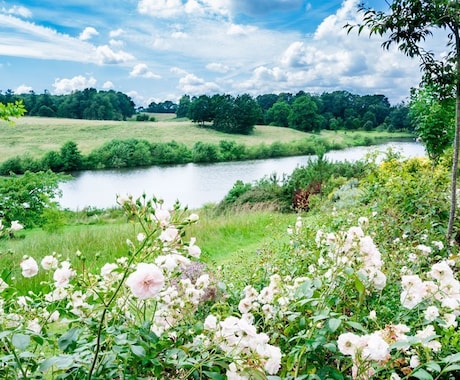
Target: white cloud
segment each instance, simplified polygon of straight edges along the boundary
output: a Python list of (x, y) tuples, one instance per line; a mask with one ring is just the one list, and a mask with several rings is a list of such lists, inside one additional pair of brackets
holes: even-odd
[(148, 14), (155, 17), (166, 18), (176, 15), (183, 10), (183, 5), (181, 0), (141, 0), (138, 4), (138, 11), (142, 14)]
[(114, 84), (110, 81), (107, 81), (103, 83), (102, 88), (107, 90), (112, 89), (114, 88)]
[(119, 48), (123, 46), (124, 44), (124, 42), (120, 40), (110, 39), (109, 44), (111, 46), (115, 48)]
[(16, 5), (9, 8), (2, 8), (1, 10), (2, 12), (7, 14), (20, 16), (24, 18), (31, 18), (32, 16), (32, 12), (27, 8), (23, 6), (18, 6)]
[(101, 45), (96, 48), (96, 54), (97, 60), (99, 64), (113, 64), (122, 63), (130, 61), (135, 58), (130, 54), (121, 50), (116, 52), (107, 45)]
[(245, 36), (256, 32), (257, 28), (253, 26), (248, 26), (235, 24), (231, 24), (227, 30), (227, 34), (230, 35)]
[(157, 79), (161, 78), (161, 76), (156, 74), (149, 70), (147, 65), (143, 63), (140, 63), (135, 65), (130, 73), (131, 78), (132, 77), (139, 77)]
[(116, 38), (121, 36), (124, 32), (125, 31), (121, 28), (118, 28), (118, 29), (110, 31), (109, 34), (110, 38)]
[(73, 91), (80, 90), (87, 88), (95, 87), (97, 82), (95, 78), (92, 77), (88, 78), (80, 75), (69, 79), (65, 78), (61, 79), (59, 78), (55, 79), (55, 81), (53, 85), (54, 89), (53, 94), (60, 95), (72, 93)]
[(80, 40), (85, 41), (90, 39), (95, 36), (99, 35), (99, 32), (93, 27), (87, 27), (80, 33), (79, 38)]
[(229, 70), (230, 72), (230, 67), (221, 63), (217, 63), (213, 62), (206, 65), (206, 67), (208, 70), (220, 73), (227, 73)]
[(19, 86), (14, 90), (15, 95), (16, 94), (26, 94), (33, 90), (34, 89), (30, 86), (28, 86), (23, 84)]
[(193, 74), (188, 73), (180, 79), (178, 87), (182, 92), (183, 94), (196, 95), (208, 94), (213, 93), (217, 93), (221, 91), (221, 89), (216, 83), (212, 82), (205, 81), (204, 79), (200, 78)]

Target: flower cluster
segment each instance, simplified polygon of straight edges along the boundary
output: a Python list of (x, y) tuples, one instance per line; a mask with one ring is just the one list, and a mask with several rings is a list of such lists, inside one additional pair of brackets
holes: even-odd
[(226, 354), (230, 357), (232, 361), (229, 365), (226, 375), (229, 380), (244, 380), (252, 378), (251, 371), (261, 371), (272, 375), (277, 373), (281, 364), (281, 350), (277, 347), (269, 344), (269, 336), (264, 333), (258, 333), (250, 314), (245, 314), (241, 319), (234, 316), (230, 316), (222, 320), (218, 317), (211, 314), (204, 320), (204, 332), (196, 337), (193, 344), (195, 346), (208, 348), (216, 345)]
[(315, 239), (318, 246), (324, 253), (322, 257), (318, 260), (318, 266), (326, 268), (325, 278), (329, 278), (333, 275), (333, 271), (337, 272), (345, 268), (350, 268), (357, 273), (360, 278), (367, 287), (368, 290), (382, 291), (386, 284), (386, 275), (380, 270), (383, 264), (380, 253), (371, 236), (365, 234), (361, 226), (365, 227), (369, 222), (367, 218), (361, 217), (358, 221), (359, 226), (350, 227), (347, 231), (342, 231), (335, 233), (325, 233), (319, 229)]
[(418, 274), (407, 274), (402, 276), (401, 282), (403, 291), (401, 292), (400, 299), (401, 303), (405, 308), (412, 309), (423, 302), (428, 303), (436, 303), (439, 307), (432, 305), (428, 306), (424, 314), (426, 321), (431, 322), (441, 317), (441, 325), (448, 327), (457, 325), (456, 317), (459, 313), (460, 299), (460, 283), (456, 278), (453, 270), (446, 259), (431, 266), (431, 270), (427, 272), (428, 280), (422, 280)]

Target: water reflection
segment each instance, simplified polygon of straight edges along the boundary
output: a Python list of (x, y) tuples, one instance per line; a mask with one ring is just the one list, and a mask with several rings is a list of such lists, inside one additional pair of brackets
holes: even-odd
[[(164, 199), (166, 205), (170, 206), (177, 200), (191, 208), (198, 208), (207, 203), (221, 201), (237, 180), (251, 183), (261, 178), (275, 173), (280, 178), (285, 174), (290, 174), (297, 166), (306, 164), (311, 156), (297, 156), (282, 158), (210, 164), (191, 164), (162, 167), (153, 167), (137, 169), (90, 171), (79, 172), (71, 181), (60, 185), (63, 195), (59, 201), (62, 207), (76, 210), (88, 207), (106, 208), (116, 206), (116, 196), (130, 194), (136, 197), (140, 196), (144, 193), (149, 197), (154, 196)], [(330, 151), (325, 156), (332, 161), (352, 161), (360, 159), (370, 152), (380, 151), (384, 152), (389, 148), (399, 152), (406, 157), (421, 156), (425, 155), (424, 147), (420, 144), (413, 142), (395, 142), (369, 147), (358, 147), (337, 151)]]

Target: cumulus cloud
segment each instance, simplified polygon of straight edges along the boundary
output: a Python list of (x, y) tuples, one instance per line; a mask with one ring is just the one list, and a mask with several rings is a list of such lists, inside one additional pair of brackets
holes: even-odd
[(15, 95), (16, 94), (26, 94), (34, 90), (33, 89), (31, 86), (28, 86), (23, 84), (19, 86), (14, 90)]
[(280, 57), (277, 64), (257, 66), (253, 71), (250, 78), (235, 84), (235, 88), (256, 92), (288, 91), (293, 92), (301, 90), (317, 93), (339, 90), (346, 90), (363, 94), (376, 93), (384, 93), (394, 102), (402, 101), (409, 93), (409, 89), (418, 82), (414, 75), (417, 71), (418, 62), (407, 58), (395, 48), (388, 51), (381, 50), (382, 38), (370, 38), (366, 35), (348, 34), (343, 27), (347, 22), (356, 23), (360, 20), (357, 10), (358, 0), (345, 0), (340, 8), (336, 13), (325, 18), (311, 37), (291, 42)]
[(12, 15), (16, 15), (25, 18), (31, 18), (32, 16), (32, 12), (27, 8), (23, 6), (18, 6), (16, 5), (9, 8), (3, 8), (1, 9), (2, 13), (4, 13)]
[(221, 63), (217, 63), (213, 62), (206, 65), (206, 67), (208, 70), (220, 73), (227, 73), (229, 70), (230, 72), (230, 67)]
[(71, 93), (77, 90), (82, 90), (86, 88), (90, 88), (95, 87), (97, 82), (95, 78), (91, 77), (88, 78), (81, 75), (70, 78), (57, 78), (52, 86), (54, 87), (53, 93), (57, 95), (62, 95)]
[(116, 38), (121, 36), (124, 32), (124, 30), (122, 28), (118, 28), (118, 29), (110, 31), (109, 33), (109, 37), (112, 38)]
[(110, 81), (107, 81), (103, 83), (102, 88), (107, 90), (112, 89), (114, 88), (114, 84)]
[(140, 0), (137, 7), (138, 13), (145, 14), (158, 18), (170, 18), (182, 15), (205, 16), (213, 15), (228, 16), (231, 4), (231, 0), (188, 0), (184, 2), (181, 0)]
[(156, 74), (149, 70), (147, 65), (143, 63), (140, 63), (135, 65), (130, 73), (131, 78), (132, 77), (139, 77), (157, 79), (161, 78), (161, 76)]
[(80, 40), (85, 41), (90, 39), (95, 36), (99, 35), (99, 32), (93, 27), (87, 27), (80, 33), (79, 38)]
[(227, 34), (230, 35), (242, 36), (249, 35), (256, 32), (257, 28), (253, 26), (249, 26), (234, 24), (230, 24), (230, 25), (227, 30)]
[(221, 88), (216, 83), (207, 81), (191, 73), (187, 73), (179, 79), (178, 89), (179, 89), (184, 93), (192, 95), (200, 95), (204, 94), (217, 93), (221, 91)]
[(135, 58), (130, 54), (121, 50), (117, 51), (112, 50), (111, 46), (105, 45), (101, 45), (96, 48), (96, 54), (97, 60), (99, 64), (113, 64), (122, 63), (130, 61)]

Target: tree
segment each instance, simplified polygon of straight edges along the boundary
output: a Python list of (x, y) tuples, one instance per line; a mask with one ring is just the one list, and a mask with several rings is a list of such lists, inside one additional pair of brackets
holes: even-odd
[(443, 152), (452, 144), (454, 133), (455, 124), (454, 117), (455, 103), (453, 98), (448, 98), (440, 100), (428, 85), (411, 94), (410, 113), (416, 132), (424, 144), (430, 159), (437, 161)]
[(288, 118), (289, 126), (295, 129), (307, 132), (320, 131), (324, 123), (324, 117), (318, 114), (318, 107), (310, 95), (303, 95), (296, 98), (292, 104), (291, 111)]
[[(454, 140), (454, 151), (452, 165), (451, 196), (450, 214), (446, 237), (448, 242), (451, 240), (455, 218), (457, 201), (456, 195), (460, 141), (460, 1), (456, 0), (395, 0), (390, 4), (388, 12), (374, 10), (361, 4), (359, 10), (364, 12), (363, 23), (356, 25), (346, 24), (349, 32), (357, 27), (360, 34), (364, 28), (369, 30), (370, 35), (388, 35), (387, 39), (381, 46), (387, 50), (391, 45), (396, 44), (401, 52), (412, 58), (419, 57), (422, 74), (422, 84), (427, 84), (433, 87), (441, 100), (453, 96), (456, 100), (456, 116)], [(437, 57), (432, 51), (425, 50), (423, 44), (428, 37), (433, 35), (436, 30), (447, 31), (446, 38), (447, 53), (441, 57)]]
[(190, 108), (191, 102), (190, 96), (188, 95), (183, 95), (180, 100), (176, 112), (176, 117), (179, 118), (185, 117), (189, 117)]
[(67, 141), (61, 148), (60, 152), (62, 163), (63, 170), (68, 172), (80, 170), (82, 167), (83, 159), (81, 154), (76, 143), (72, 141)]
[(288, 127), (289, 125), (288, 119), (291, 110), (291, 106), (287, 102), (283, 101), (278, 101), (266, 112), (266, 120), (270, 125), (274, 125), (284, 127)]
[(190, 105), (189, 112), (189, 116), (192, 121), (199, 124), (203, 126), (205, 122), (209, 122), (213, 120), (212, 112), (211, 107), (211, 99), (206, 95), (202, 95), (197, 98), (193, 99)]

